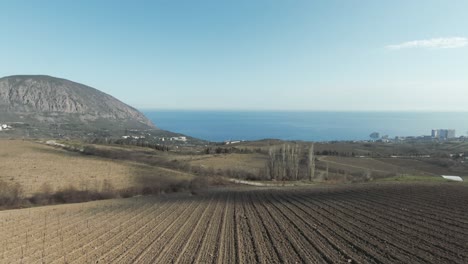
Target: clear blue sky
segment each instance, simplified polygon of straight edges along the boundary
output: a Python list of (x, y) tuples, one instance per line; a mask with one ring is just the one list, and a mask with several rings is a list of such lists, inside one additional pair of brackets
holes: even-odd
[(68, 79), (89, 85), (112, 95), (138, 108), (177, 109), (339, 110), (468, 110), (468, 1), (417, 0), (367, 1), (362, 0), (346, 1), (279, 0), (193, 1), (162, 0), (146, 1), (73, 1), (69, 0), (45, 1), (1, 0), (0, 5), (0, 76), (20, 74), (45, 74)]

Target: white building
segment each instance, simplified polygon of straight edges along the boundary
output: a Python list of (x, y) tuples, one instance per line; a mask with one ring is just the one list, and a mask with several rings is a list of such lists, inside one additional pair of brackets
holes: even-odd
[(456, 137), (454, 129), (433, 129), (431, 133), (432, 138), (438, 139), (441, 140), (451, 139)]
[(187, 140), (188, 139), (184, 136), (180, 136), (178, 137), (171, 137), (170, 140), (186, 142)]
[(1, 124), (0, 127), (0, 131), (5, 130), (11, 129), (12, 127), (6, 124)]

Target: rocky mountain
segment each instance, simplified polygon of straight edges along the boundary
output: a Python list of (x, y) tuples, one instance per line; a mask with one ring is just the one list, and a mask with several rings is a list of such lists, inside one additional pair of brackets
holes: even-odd
[(110, 130), (137, 129), (156, 129), (153, 123), (137, 110), (113, 97), (94, 88), (67, 80), (43, 75), (19, 75), (0, 78), (0, 122), (14, 122), (31, 123), (35, 125), (49, 125), (53, 124), (70, 128), (87, 128), (87, 130), (100, 129)]

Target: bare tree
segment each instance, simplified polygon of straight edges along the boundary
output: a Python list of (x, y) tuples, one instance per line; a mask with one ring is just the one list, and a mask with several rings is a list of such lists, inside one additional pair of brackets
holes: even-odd
[(299, 155), (299, 147), (296, 143), (293, 149), (292, 157), (293, 169), (293, 176), (294, 180), (298, 181), (299, 165), (299, 160), (300, 162)]
[(285, 144), (280, 147), (276, 146), (274, 147), (270, 147), (268, 154), (269, 154), (269, 158), (267, 162), (266, 168), (267, 174), (271, 180), (298, 180), (299, 169), (300, 153), (299, 148), (297, 144), (293, 146)]
[(267, 165), (267, 175), (271, 176), (270, 177), (270, 180), (276, 180), (275, 166), (275, 162), (276, 156), (275, 158), (276, 152), (274, 148), (275, 147), (270, 147), (269, 150), (269, 157)]
[(328, 181), (329, 177), (329, 164), (330, 163), (326, 162), (326, 178)]
[(312, 181), (315, 177), (315, 157), (314, 150), (314, 146), (313, 142), (310, 146), (308, 154), (308, 166), (309, 180)]
[(284, 144), (282, 149), (281, 150), (281, 155), (282, 159), (281, 162), (280, 167), (282, 170), (281, 176), (281, 180), (284, 180), (286, 173), (286, 145)]

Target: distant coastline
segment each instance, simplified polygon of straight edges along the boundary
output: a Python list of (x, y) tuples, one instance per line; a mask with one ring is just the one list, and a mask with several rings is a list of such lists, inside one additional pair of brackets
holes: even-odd
[(371, 132), (379, 132), (381, 136), (400, 137), (430, 135), (432, 129), (448, 128), (456, 130), (456, 136), (467, 136), (468, 126), (468, 112), (376, 112), (354, 111), (350, 112), (330, 111), (274, 111), (194, 110), (141, 110), (145, 115), (162, 129), (168, 130), (211, 141), (220, 142), (230, 140), (258, 140), (268, 138), (288, 140), (320, 141), (367, 140)]

